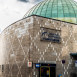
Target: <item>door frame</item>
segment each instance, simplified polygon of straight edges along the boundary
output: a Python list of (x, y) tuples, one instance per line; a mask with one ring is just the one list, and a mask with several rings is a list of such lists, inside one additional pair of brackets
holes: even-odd
[(44, 67), (48, 67), (49, 69), (49, 77), (50, 77), (50, 66), (41, 66), (40, 69), (40, 77), (41, 77), (41, 68)]

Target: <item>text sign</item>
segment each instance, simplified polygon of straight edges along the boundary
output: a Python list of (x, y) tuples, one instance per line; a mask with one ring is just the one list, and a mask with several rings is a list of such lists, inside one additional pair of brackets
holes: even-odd
[(37, 63), (36, 66), (36, 68), (39, 68), (40, 66), (41, 65)]
[(44, 41), (49, 41), (56, 42), (60, 42), (60, 31), (58, 30), (45, 28), (41, 28), (41, 40)]
[(75, 67), (77, 67), (77, 61), (75, 61)]
[(30, 67), (32, 67), (32, 62), (28, 62), (27, 66)]

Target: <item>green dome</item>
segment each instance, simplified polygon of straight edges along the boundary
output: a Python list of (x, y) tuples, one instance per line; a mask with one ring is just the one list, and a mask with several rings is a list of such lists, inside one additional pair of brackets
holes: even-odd
[(24, 17), (24, 18), (29, 16), (34, 15), (42, 16), (47, 18), (51, 18), (60, 20), (73, 23), (77, 24), (77, 2), (76, 2), (73, 0), (45, 0), (39, 3), (29, 10), (25, 16)]

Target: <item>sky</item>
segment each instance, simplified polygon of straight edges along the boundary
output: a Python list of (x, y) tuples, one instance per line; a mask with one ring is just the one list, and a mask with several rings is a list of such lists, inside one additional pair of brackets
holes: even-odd
[[(18, 20), (22, 19), (23, 17), (29, 9), (37, 3), (43, 0), (0, 0), (0, 32), (1, 32), (8, 26)], [(77, 1), (77, 0), (74, 0), (76, 1)]]
[[(0, 32), (1, 32), (8, 26), (16, 21), (17, 21), (23, 18), (23, 17), (29, 9), (33, 6), (38, 2), (42, 0), (0, 0)], [(24, 1), (28, 1), (29, 2), (24, 2)]]

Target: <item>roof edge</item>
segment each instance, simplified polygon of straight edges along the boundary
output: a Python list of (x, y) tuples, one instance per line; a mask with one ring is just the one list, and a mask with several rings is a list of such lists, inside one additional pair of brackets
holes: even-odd
[(32, 15), (27, 17), (26, 17), (16, 21), (16, 22), (13, 23), (6, 27), (0, 34), (2, 34), (4, 30), (8, 28), (10, 26), (16, 23), (29, 17), (34, 16), (45, 18), (50, 19), (57, 21), (59, 21), (71, 24), (76, 25), (77, 25), (77, 24), (68, 22), (55, 19), (51, 18), (49, 18), (37, 15)]

